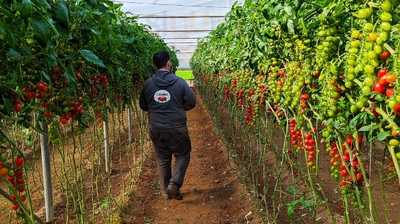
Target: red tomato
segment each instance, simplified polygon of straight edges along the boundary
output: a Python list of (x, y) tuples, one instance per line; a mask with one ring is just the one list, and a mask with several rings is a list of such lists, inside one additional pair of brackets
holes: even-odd
[(342, 169), (340, 172), (340, 176), (344, 177), (348, 176), (348, 173), (346, 169)]
[(393, 111), (398, 115), (400, 115), (400, 103), (396, 103), (398, 104), (395, 104), (394, 108), (393, 106)]
[(305, 93), (301, 95), (301, 100), (306, 101), (309, 99), (309, 95), (306, 93)]
[(389, 88), (387, 89), (386, 90), (386, 96), (389, 97), (393, 97), (394, 95), (394, 88)]
[(385, 93), (385, 86), (379, 83), (376, 83), (373, 88), (373, 91), (376, 93), (382, 94)]
[(20, 156), (17, 156), (15, 162), (16, 166), (18, 167), (22, 167), (24, 164), (24, 158)]
[(11, 209), (16, 211), (17, 210), (19, 209), (19, 205), (17, 204), (13, 204), (15, 205), (12, 205)]
[(384, 69), (380, 69), (377, 74), (378, 78), (382, 78), (384, 76), (388, 73), (388, 69), (386, 68), (382, 68)]
[(19, 112), (22, 110), (22, 106), (23, 106), (21, 101), (20, 100), (16, 100), (14, 103), (14, 111), (18, 113)]
[(42, 93), (44, 93), (48, 91), (48, 84), (42, 81), (39, 81), (36, 86), (37, 86), (37, 89)]
[(345, 140), (348, 145), (351, 146), (352, 146), (353, 142), (353, 137), (350, 135), (349, 134), (346, 138), (346, 140)]
[(386, 61), (391, 55), (392, 54), (388, 51), (387, 50), (383, 51), (380, 55), (380, 59), (383, 61)]

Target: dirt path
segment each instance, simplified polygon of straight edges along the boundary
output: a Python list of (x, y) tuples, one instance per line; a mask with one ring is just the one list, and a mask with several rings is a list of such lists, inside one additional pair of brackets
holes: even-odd
[(188, 114), (188, 119), (189, 129), (192, 141), (192, 158), (185, 183), (182, 189), (184, 196), (184, 201), (167, 201), (163, 199), (159, 193), (157, 170), (153, 155), (146, 163), (137, 194), (131, 198), (132, 202), (124, 211), (123, 219), (124, 223), (157, 224), (233, 224), (249, 223), (254, 224), (262, 223), (259, 218), (255, 215), (255, 211), (250, 202), (249, 196), (238, 180), (237, 173), (230, 165), (224, 144), (213, 131), (213, 125), (210, 117), (200, 101), (198, 106)]

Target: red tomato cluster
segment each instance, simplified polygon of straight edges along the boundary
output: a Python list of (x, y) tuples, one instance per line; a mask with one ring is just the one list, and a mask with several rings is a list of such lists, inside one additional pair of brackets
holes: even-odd
[(305, 149), (307, 154), (307, 166), (311, 167), (315, 165), (316, 146), (316, 143), (311, 132), (310, 132), (305, 135), (304, 146)]
[(70, 107), (68, 112), (60, 116), (59, 120), (60, 124), (65, 125), (69, 124), (72, 120), (78, 117), (83, 113), (84, 113), (84, 107), (82, 101), (82, 99), (79, 99), (79, 100), (72, 103)]
[[(341, 164), (339, 167), (340, 181), (339, 186), (340, 184), (340, 187), (344, 188), (353, 183), (353, 180), (349, 172), (349, 170), (353, 169), (355, 176), (355, 184), (362, 184), (363, 182), (363, 176), (360, 170), (359, 169), (359, 162), (355, 155), (351, 152), (354, 146), (353, 136), (347, 136), (346, 139), (345, 144), (344, 142), (342, 146), (343, 154), (343, 159)], [(358, 140), (360, 144), (360, 142), (362, 138), (359, 138)]]
[(297, 129), (297, 123), (295, 119), (291, 119), (289, 122), (289, 126), (290, 140), (290, 144), (295, 147), (300, 147), (302, 144), (302, 134), (300, 129)]
[(244, 106), (244, 97), (245, 93), (243, 89), (240, 89), (236, 94), (237, 102), (240, 108), (243, 108)]
[[(5, 168), (3, 164), (0, 164), (1, 169), (0, 170), (2, 170), (0, 173), (2, 177), (7, 177), (8, 182), (15, 188), (18, 193), (19, 198), (22, 203), (26, 200), (26, 196), (24, 195), (25, 189), (24, 172), (23, 168), (24, 164), (24, 159), (23, 157), (17, 156), (15, 160), (15, 170), (12, 172), (8, 172), (6, 175), (5, 170), (6, 172), (7, 168)], [(17, 210), (20, 208), (18, 203), (17, 200), (17, 195), (13, 194), (9, 196), (10, 201), (14, 202), (10, 209)]]
[(109, 87), (109, 82), (108, 78), (106, 74), (102, 73), (94, 76), (90, 78), (91, 88), (91, 93), (92, 97), (96, 97), (99, 95), (99, 91), (102, 89), (107, 89), (108, 85)]
[(375, 84), (373, 88), (373, 90), (375, 93), (382, 94), (386, 94), (387, 97), (392, 97), (394, 94), (393, 84), (396, 82), (396, 76), (392, 74), (388, 71), (389, 70), (385, 68), (380, 70), (379, 70), (377, 74), (378, 81)]
[(251, 125), (253, 123), (255, 115), (255, 111), (253, 106), (250, 104), (247, 108), (245, 112), (245, 122), (247, 125)]

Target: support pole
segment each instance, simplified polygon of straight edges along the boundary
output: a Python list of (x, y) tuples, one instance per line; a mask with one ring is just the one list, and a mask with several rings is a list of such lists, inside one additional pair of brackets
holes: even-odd
[(103, 121), (103, 125), (104, 143), (104, 149), (105, 163), (105, 167), (106, 173), (109, 173), (110, 171), (110, 163), (109, 159), (110, 155), (109, 148), (109, 137), (108, 132), (109, 126), (108, 119)]
[(52, 223), (54, 219), (54, 218), (53, 195), (51, 174), (50, 157), (49, 147), (48, 132), (48, 127), (46, 123), (44, 122), (40, 122), (41, 129), (43, 130), (43, 133), (40, 133), (40, 140), (41, 152), (42, 162), (43, 178), (44, 194), (46, 218), (46, 223)]
[(132, 112), (131, 107), (128, 107), (128, 143), (131, 144), (132, 144), (132, 119), (131, 121), (132, 117)]

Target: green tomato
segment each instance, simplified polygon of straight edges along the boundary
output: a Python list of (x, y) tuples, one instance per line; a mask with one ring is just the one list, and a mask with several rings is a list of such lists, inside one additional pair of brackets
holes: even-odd
[(367, 65), (364, 67), (364, 71), (367, 75), (374, 74), (375, 70), (375, 67), (374, 66), (369, 64), (370, 65)]
[(362, 89), (362, 94), (365, 95), (369, 95), (371, 91), (371, 88), (368, 86), (364, 86)]
[(370, 77), (367, 77), (364, 81), (364, 85), (370, 87), (374, 84), (374, 80)]
[(390, 32), (391, 30), (391, 24), (387, 22), (382, 22), (381, 27), (381, 28), (383, 31)]
[(361, 9), (357, 11), (358, 12), (354, 14), (354, 16), (360, 19), (365, 19), (369, 17), (370, 17), (373, 12), (373, 9), (371, 8), (363, 8), (365, 9)]
[(393, 147), (399, 146), (400, 145), (400, 141), (396, 139), (392, 139), (389, 141), (389, 145)]
[(373, 51), (369, 51), (368, 54), (368, 58), (371, 60), (373, 60), (377, 58), (377, 54)]
[(389, 33), (387, 32), (382, 32), (379, 34), (379, 38), (381, 38), (384, 42), (388, 40), (389, 38)]
[(350, 58), (347, 62), (347, 64), (351, 66), (355, 66), (356, 65), (356, 61), (354, 60), (350, 60)]
[(358, 107), (357, 106), (353, 104), (353, 106), (352, 104), (350, 109), (352, 113), (354, 113), (358, 111)]
[(353, 54), (357, 54), (358, 53), (358, 49), (354, 47), (352, 47), (349, 49), (349, 53)]
[(383, 50), (382, 46), (378, 45), (377, 44), (374, 48), (374, 51), (378, 56)]
[(345, 87), (348, 89), (352, 87), (353, 83), (352, 85), (352, 82), (348, 81), (345, 82)]
[(397, 102), (400, 102), (400, 95), (397, 95), (395, 99), (396, 99)]
[(356, 74), (357, 73), (361, 73), (364, 69), (363, 70), (363, 65), (359, 64), (358, 64), (355, 69)]
[(353, 29), (351, 35), (352, 38), (355, 39), (359, 39), (361, 36), (361, 32), (355, 29)]
[(397, 104), (396, 100), (392, 100), (394, 99), (390, 100), (388, 104), (390, 108), (395, 108), (393, 107)]
[(357, 100), (356, 105), (358, 109), (362, 109), (364, 107), (364, 103), (362, 101), (358, 101)]
[(380, 15), (380, 19), (384, 22), (391, 22), (392, 20), (392, 15), (388, 12), (384, 12)]
[(388, 12), (390, 12), (392, 8), (392, 4), (390, 0), (385, 0), (382, 4), (381, 6), (383, 11)]
[(379, 62), (377, 58), (374, 59), (370, 61), (370, 62), (373, 67), (376, 68), (379, 66)]
[(352, 42), (351, 40), (351, 47), (356, 48), (360, 47), (361, 45), (361, 41), (357, 40), (353, 40)]
[(375, 26), (371, 23), (366, 23), (364, 26), (364, 31), (369, 33), (373, 31), (374, 27)]
[(351, 76), (349, 75), (353, 76), (353, 80), (354, 78), (355, 71), (354, 67), (348, 67), (347, 71), (348, 73), (348, 78)]

